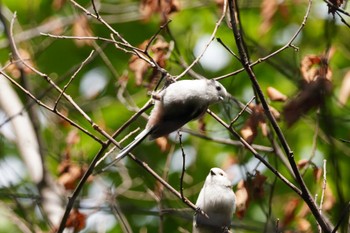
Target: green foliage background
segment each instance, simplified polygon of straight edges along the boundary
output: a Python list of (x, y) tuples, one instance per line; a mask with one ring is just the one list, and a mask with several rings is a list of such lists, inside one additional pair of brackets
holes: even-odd
[[(345, 205), (349, 202), (350, 192), (349, 188), (350, 174), (347, 169), (350, 163), (349, 143), (340, 141), (350, 139), (349, 101), (344, 107), (339, 104), (338, 97), (345, 73), (349, 70), (350, 52), (350, 29), (335, 16), (327, 14), (327, 4), (322, 1), (314, 1), (306, 25), (294, 44), (299, 49), (290, 48), (253, 67), (263, 91), (271, 85), (292, 98), (299, 89), (302, 77), (299, 69), (302, 58), (309, 54), (321, 55), (330, 45), (335, 51), (329, 62), (332, 73), (333, 91), (328, 97), (324, 108), (311, 111), (289, 129), (282, 119), (278, 122), (295, 155), (295, 160), (308, 159), (313, 152), (313, 140), (317, 127), (320, 131), (316, 136), (316, 161), (305, 173), (305, 182), (314, 195), (321, 194), (322, 180), (316, 182), (313, 173), (314, 166), (322, 168), (322, 159), (327, 159), (327, 183), (332, 191), (335, 201), (331, 209), (325, 212), (334, 225), (338, 222)], [(81, 70), (66, 91), (92, 119), (111, 134), (133, 115), (117, 98), (120, 76), (128, 74), (127, 91), (134, 102), (140, 107), (149, 100), (148, 90), (135, 84), (134, 75), (128, 68), (130, 56), (112, 45), (96, 40), (118, 75), (114, 75), (100, 55)], [(165, 212), (162, 216), (158, 209), (172, 210), (185, 209), (186, 205), (165, 189), (159, 204), (149, 193), (158, 193), (159, 185), (152, 176), (131, 160), (126, 159), (125, 166), (133, 182), (130, 191), (117, 197), (118, 204), (135, 232), (158, 232), (163, 220), (163, 232), (178, 232), (182, 229), (191, 231), (193, 211)], [(286, 32), (290, 38), (302, 22), (307, 6), (307, 1), (284, 1), (273, 17), (270, 30), (263, 34), (259, 32), (263, 19), (261, 1), (239, 1), (245, 38), (253, 61), (269, 54), (288, 42), (282, 37)], [(58, 39), (40, 35), (37, 31), (32, 37), (17, 43), (18, 47), (28, 51), (37, 69), (47, 74), (62, 88), (71, 76), (70, 69), (85, 60), (93, 48), (89, 45), (78, 46), (74, 39)], [(187, 168), (184, 183), (185, 194), (194, 203), (209, 169), (213, 167), (228, 167), (232, 158), (242, 167), (254, 158), (248, 151), (239, 146), (230, 146), (208, 141), (192, 136), (185, 136), (183, 144), (194, 148), (196, 156), (195, 161)], [(211, 34), (220, 15), (220, 10), (214, 1), (181, 1), (183, 9), (171, 15), (169, 27), (182, 56), (188, 64), (194, 60), (193, 49), (198, 39), (205, 34)], [(267, 225), (273, 226), (277, 219), (283, 220), (286, 214), (285, 209), (291, 199), (299, 197), (268, 170), (262, 172), (266, 177), (263, 198), (251, 200), (243, 218), (233, 217), (234, 232), (263, 232)], [(60, 9), (54, 9), (52, 0), (24, 0), (16, 1), (6, 0), (1, 2), (3, 11), (16, 12), (15, 35), (37, 27), (58, 17), (66, 18), (83, 14), (68, 1)], [(110, 4), (123, 10), (118, 13), (101, 13), (102, 17), (114, 16), (119, 22), (110, 23), (128, 42), (136, 47), (159, 30), (161, 18), (156, 14), (147, 21), (141, 20), (136, 1), (114, 1), (102, 0), (101, 5)], [(67, 146), (66, 137), (74, 129), (43, 109), (39, 109), (44, 119), (39, 131), (44, 141), (45, 165), (56, 180), (59, 176), (57, 168), (62, 160)], [(10, 194), (24, 193), (38, 195), (36, 187), (27, 177), (13, 185), (0, 187), (1, 208), (10, 208), (21, 219), (32, 224), (42, 231), (49, 231), (51, 225), (36, 211), (40, 202), (35, 199), (12, 199)], [(179, 191), (181, 173), (168, 170), (173, 151), (180, 149), (179, 143), (172, 141), (170, 152), (161, 152), (155, 143), (144, 142), (133, 153), (160, 174), (164, 174), (171, 185)], [(79, 142), (72, 146), (70, 153), (75, 164), (88, 165), (101, 147), (96, 141), (79, 131)], [(221, 81), (231, 95), (245, 103), (254, 95), (247, 74), (243, 72)], [(82, 79), (86, 73), (100, 67), (108, 81), (106, 87), (92, 99), (85, 98), (80, 91)], [(106, 190), (118, 188), (121, 182), (120, 170), (112, 169), (96, 177), (92, 183), (86, 183), (79, 199), (82, 203), (87, 197), (95, 180), (103, 181)], [(49, 89), (49, 84), (36, 74), (29, 74), (28, 79), (32, 88), (31, 92), (38, 98), (43, 95), (42, 102), (52, 103), (59, 94)], [(241, 64), (233, 56), (230, 63), (219, 71), (210, 71), (199, 65), (193, 67), (196, 72), (208, 78), (218, 77), (241, 68)], [(69, 103), (62, 101), (58, 110), (65, 110), (70, 118), (104, 140)], [(210, 108), (227, 122), (234, 118), (240, 109), (233, 103)], [(16, 146), (12, 141), (0, 135), (0, 158), (15, 156), (20, 159)], [(232, 31), (224, 22), (215, 35), (237, 54)], [(212, 117), (204, 116), (209, 134), (230, 138), (225, 130)], [(90, 17), (88, 24), (95, 36), (109, 38), (110, 30)], [(20, 231), (11, 217), (0, 215), (0, 232), (16, 232)], [(184, 69), (178, 63), (178, 56), (174, 51), (167, 63), (166, 70), (173, 75), (179, 75)], [(262, 153), (270, 163), (289, 179), (294, 180), (273, 153)], [(86, 209), (83, 204), (79, 207), (89, 215), (95, 212), (111, 213), (109, 201), (97, 202), (100, 208)], [(133, 130), (146, 124), (146, 119), (141, 117), (118, 137), (118, 141)], [(0, 64), (6, 64), (10, 59), (11, 49), (4, 45), (0, 50)], [(59, 35), (73, 35), (72, 22), (59, 29)], [(253, 143), (270, 146), (269, 140), (260, 133)], [(283, 230), (299, 231), (297, 216)], [(236, 130), (241, 129), (249, 114), (245, 114), (233, 125)], [(313, 232), (318, 228), (312, 214), (306, 216), (312, 227)], [(128, 5), (137, 11), (130, 12), (131, 20), (125, 20), (128, 14), (122, 14)], [(119, 224), (115, 223), (107, 232), (122, 232)], [(1, 30), (0, 44), (7, 42), (7, 35)], [(284, 104), (272, 102), (272, 106), (281, 112)], [(193, 130), (198, 131), (198, 121), (186, 125)], [(173, 39), (163, 30), (160, 34), (169, 42)], [(91, 1), (78, 1), (82, 6), (89, 7)], [(82, 232), (95, 232), (96, 228), (89, 226)], [(25, 104), (26, 100), (24, 93), (16, 89)], [(300, 198), (296, 216), (304, 204)], [(247, 170), (252, 177), (255, 170)], [(261, 163), (257, 169), (265, 167)], [(341, 230), (347, 232), (346, 225)]]

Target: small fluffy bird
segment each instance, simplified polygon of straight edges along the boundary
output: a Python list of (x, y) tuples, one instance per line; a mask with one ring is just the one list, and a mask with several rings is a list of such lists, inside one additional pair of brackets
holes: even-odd
[(227, 96), (226, 89), (218, 82), (214, 80), (202, 79), (198, 80), (183, 80), (170, 84), (168, 87), (153, 95), (155, 102), (154, 108), (151, 112), (148, 122), (144, 130), (127, 146), (118, 154), (113, 162), (117, 162), (124, 157), (136, 146), (148, 136), (149, 136), (151, 140), (168, 134), (180, 128), (188, 122), (198, 118), (204, 114), (210, 105), (224, 100)]
[(222, 233), (229, 232), (230, 227), (232, 218), (235, 211), (236, 205), (236, 197), (232, 189), (232, 183), (229, 179), (227, 175), (222, 169), (218, 168), (212, 168), (209, 173), (201, 190), (197, 200), (196, 205), (207, 214), (208, 218), (200, 213), (197, 213), (194, 218), (193, 225), (193, 233)]

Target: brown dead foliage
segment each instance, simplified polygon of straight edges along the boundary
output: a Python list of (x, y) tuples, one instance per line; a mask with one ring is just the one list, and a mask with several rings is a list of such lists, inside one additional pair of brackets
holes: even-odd
[[(249, 144), (253, 143), (253, 142), (256, 137), (258, 133), (258, 128), (260, 128), (263, 136), (267, 136), (268, 134), (268, 129), (265, 116), (264, 110), (260, 103), (258, 106), (252, 103), (252, 104), (248, 105), (252, 112), (250, 116), (246, 121), (240, 132), (242, 136)], [(276, 119), (279, 119), (280, 115), (278, 111), (270, 106), (270, 110)]]
[[(72, 31), (73, 36), (80, 37), (89, 37), (93, 36), (93, 33), (89, 23), (88, 19), (86, 15), (80, 15), (80, 16), (76, 18), (73, 24)], [(81, 47), (86, 45), (91, 46), (92, 44), (92, 40), (81, 39), (75, 39), (74, 41), (77, 46)]]
[(141, 3), (140, 8), (140, 12), (144, 20), (147, 21), (151, 18), (152, 15), (156, 14), (160, 14), (162, 18), (163, 23), (164, 23), (168, 20), (171, 13), (176, 12), (180, 10), (180, 4), (178, 0), (142, 0)]
[(81, 213), (78, 209), (74, 208), (69, 215), (65, 226), (68, 228), (73, 228), (74, 233), (75, 232), (78, 232), (85, 228), (86, 224), (86, 215)]
[[(166, 58), (169, 48), (169, 44), (161, 37), (157, 37), (152, 45), (150, 45), (147, 52), (158, 65), (163, 68), (166, 66)], [(129, 65), (130, 70), (134, 72), (136, 85), (141, 85), (145, 79), (145, 77), (148, 73), (148, 71), (151, 67), (148, 63), (139, 57), (134, 55), (130, 58)], [(152, 88), (154, 83), (158, 81), (159, 77), (157, 68), (156, 67), (152, 69), (151, 73), (148, 78), (150, 83), (149, 88)], [(140, 49), (145, 50), (151, 41), (145, 40), (139, 47)]]
[(302, 83), (300, 90), (285, 106), (283, 112), (286, 121), (288, 126), (292, 126), (294, 123), (300, 119), (300, 117), (307, 113), (311, 110), (316, 108), (320, 106), (324, 103), (325, 98), (331, 93), (332, 89), (332, 73), (328, 66), (328, 60), (325, 56), (309, 55), (304, 57), (302, 61), (300, 70), (303, 78)]

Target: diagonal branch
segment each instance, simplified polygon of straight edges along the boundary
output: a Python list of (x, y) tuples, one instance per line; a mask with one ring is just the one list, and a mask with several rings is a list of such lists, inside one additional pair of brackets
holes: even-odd
[(95, 51), (91, 51), (89, 55), (81, 64), (71, 77), (69, 81), (67, 82), (63, 88), (62, 92), (59, 95), (56, 101), (55, 102), (54, 108), (52, 109), (56, 110), (57, 108), (57, 106), (63, 94), (74, 79), (79, 72), (88, 61), (89, 60), (91, 59), (94, 52)]

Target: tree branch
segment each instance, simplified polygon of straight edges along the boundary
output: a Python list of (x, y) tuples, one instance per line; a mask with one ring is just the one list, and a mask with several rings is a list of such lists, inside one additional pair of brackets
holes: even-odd
[[(286, 154), (300, 188), (302, 192), (297, 192), (303, 199), (309, 207), (311, 211), (320, 225), (324, 232), (331, 232), (331, 228), (328, 224), (325, 219), (318, 210), (317, 206), (306, 185), (302, 177), (294, 160), (294, 156), (293, 152), (290, 148), (276, 120), (272, 114), (270, 110), (267, 102), (262, 91), (258, 81), (250, 65), (248, 50), (247, 50), (242, 32), (241, 22), (239, 18), (239, 9), (236, 0), (229, 0), (229, 6), (231, 21), (232, 29), (234, 36), (238, 49), (242, 64), (250, 79), (261, 103), (264, 109), (265, 113), (271, 124)], [(304, 20), (305, 22), (308, 16), (311, 6), (312, 1), (309, 0), (309, 4)], [(295, 188), (294, 191), (298, 191)]]

